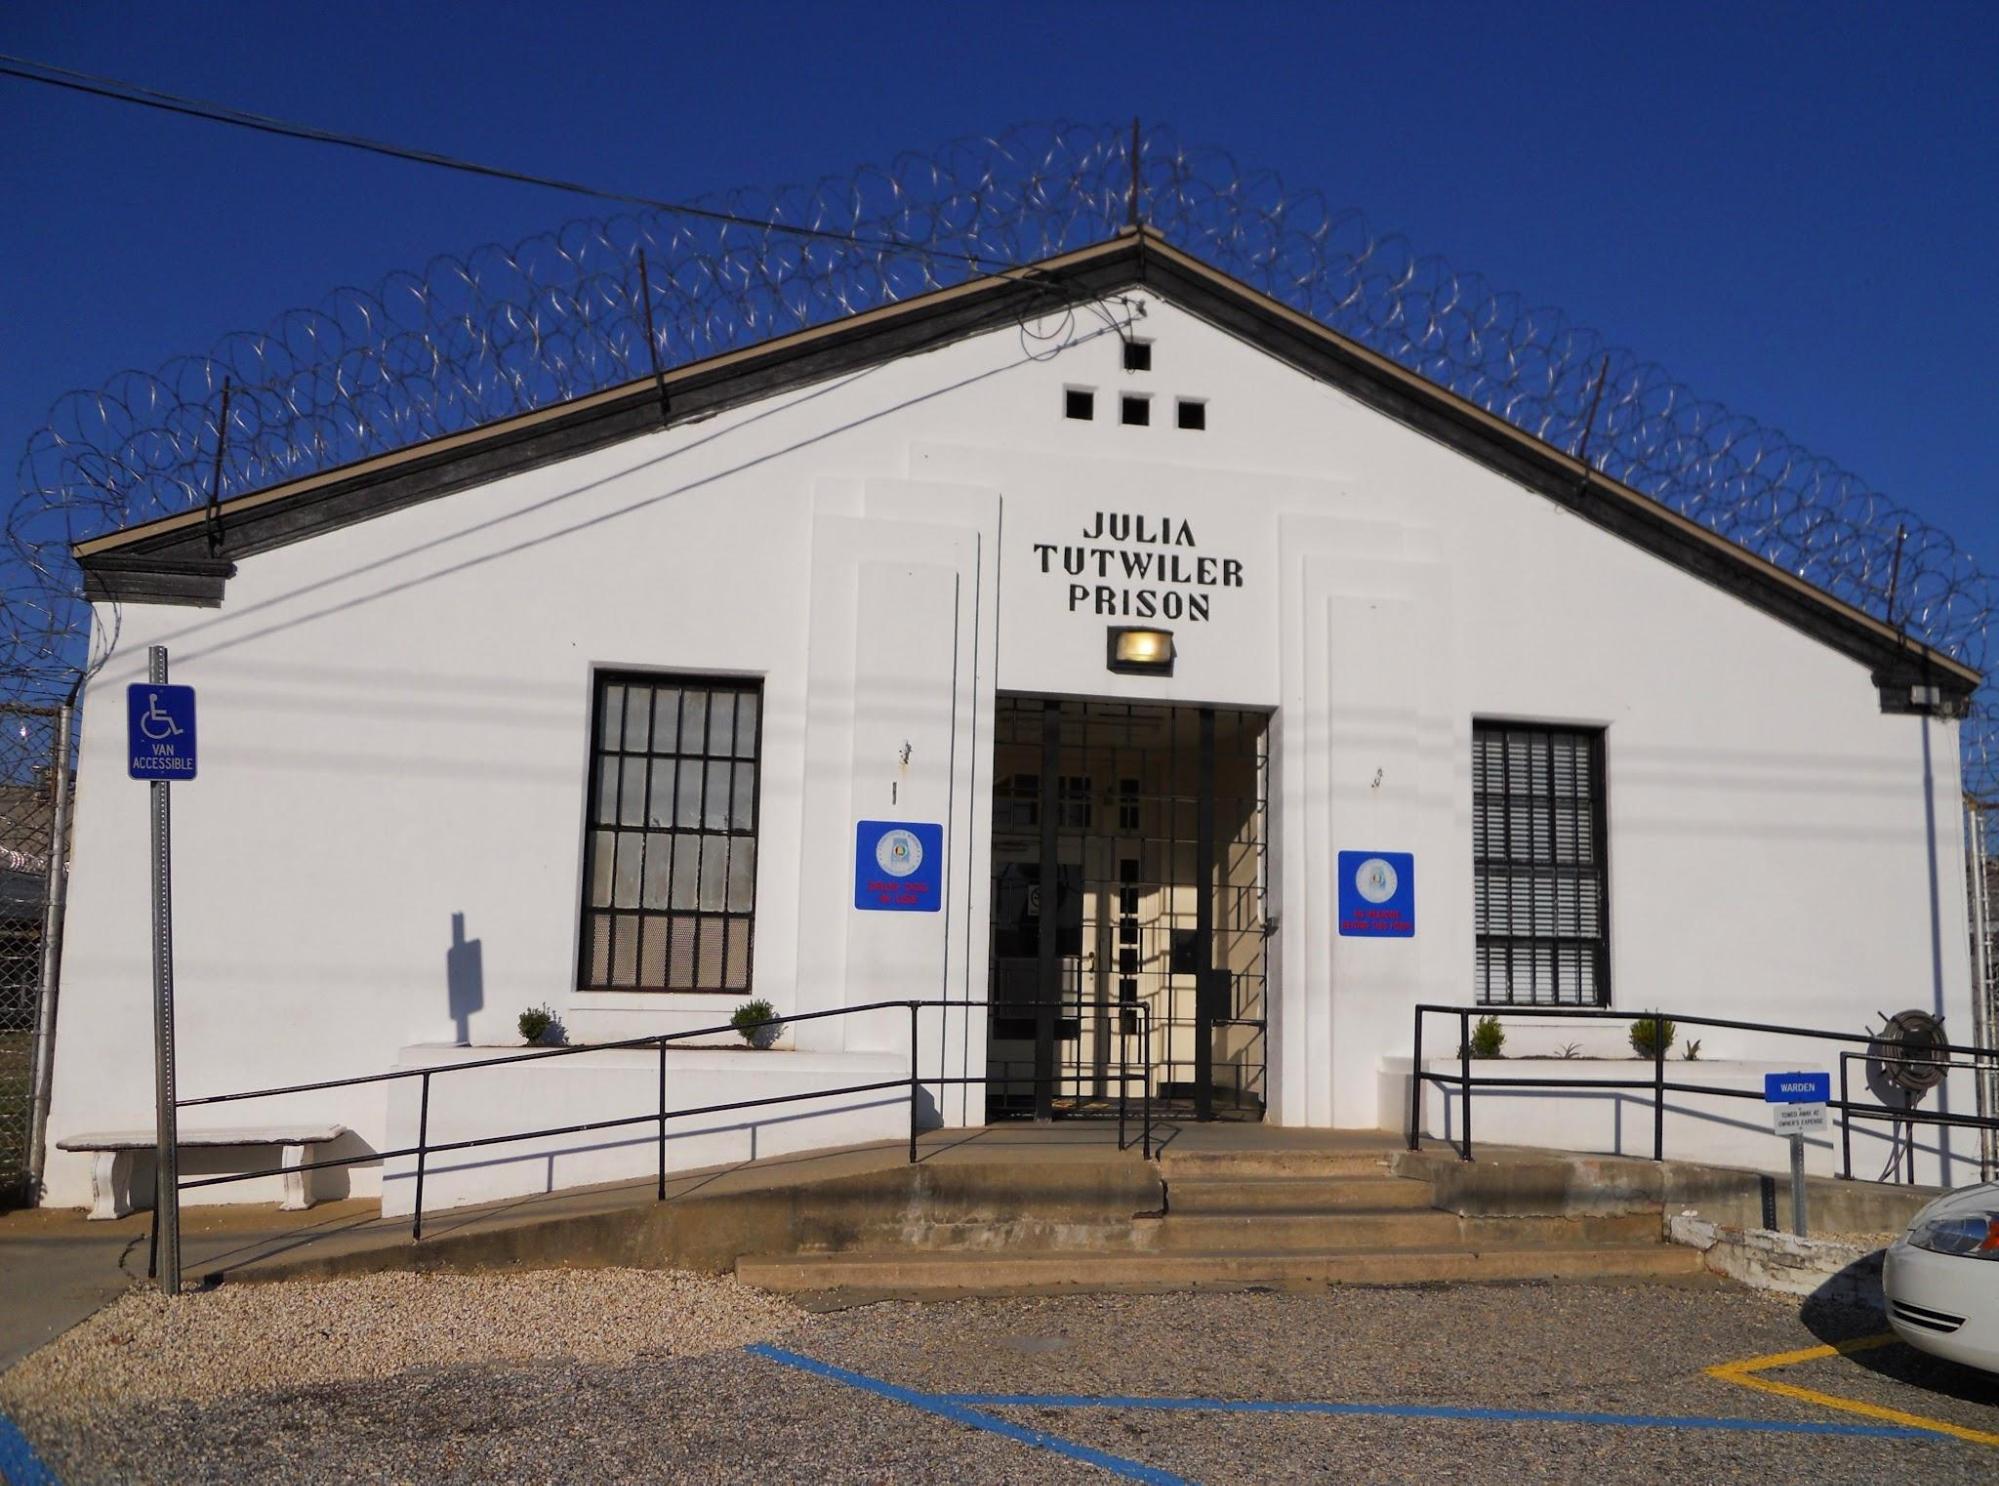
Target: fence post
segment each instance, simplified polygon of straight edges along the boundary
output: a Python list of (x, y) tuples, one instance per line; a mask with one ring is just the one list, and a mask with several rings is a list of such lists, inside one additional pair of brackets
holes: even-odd
[(1849, 1090), (1848, 1072), (1850, 1052), (1842, 1049), (1839, 1054), (1841, 1136), (1842, 1148), (1842, 1180), (1852, 1180), (1851, 1163)]
[(910, 1053), (911, 1061), (909, 1095), (909, 1164), (916, 1164), (918, 1159), (919, 1097), (920, 1087), (918, 1076), (918, 1019), (919, 1003), (914, 999), (908, 1003), (910, 1018)]
[(1423, 1014), (1420, 1005), (1414, 1013), (1411, 1084), (1407, 1133), (1407, 1148), (1412, 1151), (1418, 1150), (1423, 1083), (1422, 1072), (1422, 1044)]
[(1472, 1095), (1470, 1065), (1470, 1011), (1459, 1012), (1461, 1027), (1460, 1056), (1461, 1069), (1460, 1086), (1463, 1145), (1461, 1156), (1464, 1161), (1472, 1162)]
[(658, 1042), (658, 1099), (657, 1154), (658, 1171), (657, 1200), (664, 1200), (666, 1179), (666, 1061), (667, 1044), (663, 1035)]
[(49, 854), (46, 869), (45, 907), (39, 989), (32, 1066), (29, 1166), (31, 1200), (39, 1201), (45, 1167), (47, 1122), (52, 1090), (54, 1037), (66, 892), (66, 849), (70, 803), (69, 740), (73, 715), (72, 704), (66, 701), (58, 710), (52, 755), (54, 800)]
[(1664, 1108), (1663, 1072), (1665, 1043), (1662, 1018), (1656, 1009), (1652, 1014), (1654, 1053), (1654, 1161), (1663, 1161)]
[(426, 1069), (421, 1076), (420, 1108), (412, 1235), (414, 1241), (422, 1238), (422, 1210), (427, 1148), (428, 1109), (430, 1100), (431, 1070)]

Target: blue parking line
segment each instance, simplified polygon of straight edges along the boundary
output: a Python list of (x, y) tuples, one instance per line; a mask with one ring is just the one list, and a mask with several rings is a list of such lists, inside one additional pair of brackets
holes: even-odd
[(32, 1445), (14, 1422), (4, 1412), (0, 1412), (0, 1481), (9, 1486), (58, 1486), (57, 1478), (41, 1459)]
[(1897, 1426), (1791, 1421), (1719, 1416), (1681, 1416), (1514, 1409), (1440, 1405), (1406, 1405), (1320, 1401), (1230, 1400), (1213, 1398), (1031, 1394), (954, 1393), (929, 1396), (943, 1403), (983, 1408), (1021, 1407), (1358, 1416), (1497, 1422), (1544, 1422), (1626, 1427), (1911, 1439), (1929, 1438), (1927, 1431)]
[(1156, 1486), (1194, 1486), (1184, 1478), (1130, 1459), (1099, 1451), (1039, 1430), (1024, 1427), (982, 1413), (955, 1400), (902, 1387), (760, 1342), (747, 1347), (746, 1351), (770, 1361), (865, 1391), (958, 1423), (1108, 1470), (1123, 1478)]

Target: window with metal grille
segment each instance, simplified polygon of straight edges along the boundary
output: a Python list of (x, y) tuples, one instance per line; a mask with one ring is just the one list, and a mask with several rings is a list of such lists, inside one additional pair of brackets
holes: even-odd
[(1475, 723), (1473, 745), (1473, 815), (1477, 1000), (1484, 1004), (1609, 1005), (1608, 927), (1602, 732), (1511, 724)]
[(603, 673), (597, 678), (579, 980), (583, 989), (736, 992), (751, 988), (762, 686), (755, 681)]

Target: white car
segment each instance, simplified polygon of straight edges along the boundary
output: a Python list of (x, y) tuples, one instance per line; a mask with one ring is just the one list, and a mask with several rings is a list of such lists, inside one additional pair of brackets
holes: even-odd
[(1999, 1373), (1999, 1181), (1959, 1189), (1934, 1200), (1917, 1214), (1907, 1233), (1887, 1250), (1882, 1280), (1891, 1328), (1904, 1342), (1929, 1354), (1988, 1372)]

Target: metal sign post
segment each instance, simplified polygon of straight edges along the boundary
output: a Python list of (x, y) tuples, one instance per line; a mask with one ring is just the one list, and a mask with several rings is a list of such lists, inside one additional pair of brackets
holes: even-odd
[(1794, 1234), (1802, 1238), (1807, 1235), (1807, 1200), (1804, 1165), (1804, 1138), (1802, 1134), (1794, 1134), (1789, 1137), (1790, 1156), (1792, 1208), (1792, 1225)]
[(1774, 1132), (1788, 1137), (1790, 1150), (1792, 1229), (1799, 1238), (1807, 1235), (1807, 1201), (1804, 1164), (1804, 1137), (1807, 1132), (1826, 1129), (1831, 1075), (1822, 1072), (1773, 1074), (1765, 1075), (1765, 1099), (1772, 1107)]
[(154, 1002), (156, 1058), (156, 1180), (154, 1220), (156, 1270), (163, 1293), (177, 1296), (181, 1287), (172, 951), (170, 815), (170, 779), (191, 780), (196, 772), (194, 689), (169, 686), (166, 647), (149, 648), (149, 682), (128, 687), (129, 773), (149, 782), (150, 799)]

